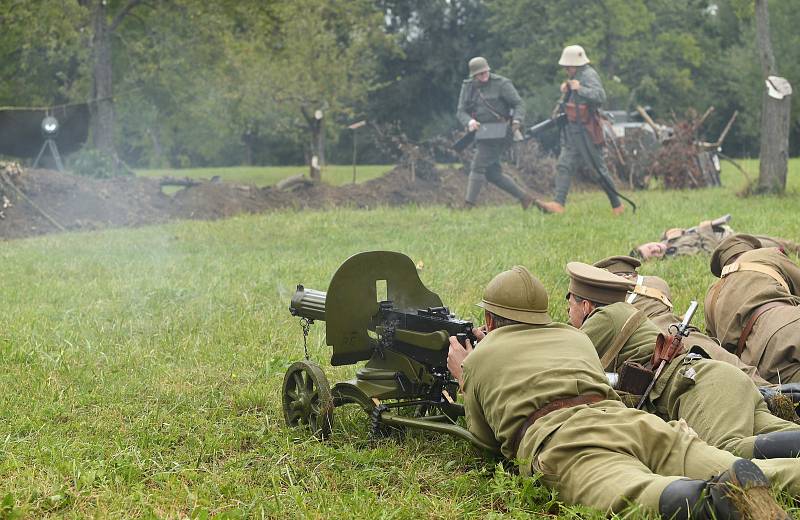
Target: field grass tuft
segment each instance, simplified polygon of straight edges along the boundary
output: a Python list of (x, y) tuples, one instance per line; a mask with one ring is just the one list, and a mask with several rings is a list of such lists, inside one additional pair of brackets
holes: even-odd
[[(421, 279), (461, 317), (478, 319), (481, 289), (497, 272), (522, 263), (539, 276), (551, 294), (550, 309), (556, 320), (566, 320), (564, 264), (572, 260), (591, 262), (608, 255), (626, 253), (636, 244), (657, 239), (663, 230), (731, 213), (736, 230), (769, 234), (800, 241), (798, 161), (793, 161), (788, 196), (737, 199), (743, 180), (733, 169), (724, 171), (725, 187), (701, 191), (632, 193), (641, 210), (615, 218), (601, 192), (571, 194), (567, 213), (560, 217), (524, 212), (511, 199), (506, 206), (483, 207), (467, 212), (433, 206), (304, 212), (286, 211), (213, 222), (181, 222), (145, 228), (56, 235), (0, 243), (2, 273), (0, 331), (0, 518), (75, 518), (98, 517), (169, 518), (551, 518), (605, 518), (602, 513), (560, 505), (549, 490), (478, 456), (466, 442), (417, 430), (378, 441), (369, 438), (367, 416), (354, 409), (336, 409), (332, 439), (319, 443), (305, 431), (285, 428), (279, 397), (285, 369), (303, 356), (301, 326), (286, 310), (296, 283), (323, 290), (341, 261), (359, 251), (381, 249), (401, 251), (422, 264)], [(670, 281), (678, 308), (703, 297), (713, 279), (704, 256), (647, 264), (642, 271)], [(310, 356), (324, 368), (331, 383), (351, 377), (356, 367), (331, 367), (322, 324), (313, 325), (309, 339)], [(633, 510), (626, 518), (643, 518)], [(702, 326), (702, 311), (694, 322)]]

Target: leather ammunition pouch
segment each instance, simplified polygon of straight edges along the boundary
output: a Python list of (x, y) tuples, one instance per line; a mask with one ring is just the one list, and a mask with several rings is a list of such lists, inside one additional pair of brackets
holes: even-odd
[(620, 391), (640, 396), (644, 394), (649, 384), (652, 380), (654, 375), (653, 371), (638, 363), (626, 361), (622, 366), (619, 372), (619, 381), (617, 387)]
[(564, 104), (564, 110), (568, 121), (572, 123), (579, 123), (583, 125), (589, 137), (593, 144), (600, 146), (605, 143), (602, 125), (597, 111), (588, 105), (583, 103), (577, 104), (573, 102), (568, 102)]

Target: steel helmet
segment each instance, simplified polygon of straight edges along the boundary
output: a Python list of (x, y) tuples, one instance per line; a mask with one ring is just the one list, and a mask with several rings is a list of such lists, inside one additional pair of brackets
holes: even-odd
[(490, 68), (486, 59), (482, 57), (473, 57), (469, 62), (469, 72), (470, 76), (474, 76), (483, 72), (486, 72), (490, 70)]
[(511, 270), (505, 271), (494, 277), (485, 289), (482, 301), (477, 305), (496, 315), (522, 323), (541, 325), (545, 325), (553, 322), (548, 313), (548, 295), (542, 283), (536, 278), (523, 266), (514, 266)]
[(571, 45), (564, 48), (559, 63), (560, 66), (582, 66), (591, 63), (582, 47), (578, 45)]

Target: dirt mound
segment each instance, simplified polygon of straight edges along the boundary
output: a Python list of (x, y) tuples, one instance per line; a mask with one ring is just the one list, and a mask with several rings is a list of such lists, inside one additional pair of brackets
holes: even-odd
[[(12, 164), (0, 164), (0, 238), (9, 239), (69, 230), (86, 230), (162, 223), (174, 219), (219, 219), (243, 213), (259, 213), (277, 209), (319, 209), (343, 206), (365, 208), (411, 204), (462, 206), (468, 172), (463, 168), (437, 168), (430, 162), (421, 161), (412, 165), (402, 163), (383, 177), (359, 184), (336, 187), (324, 184), (302, 185), (291, 191), (222, 182), (204, 182), (181, 189), (172, 195), (165, 194), (159, 179), (135, 177), (118, 177), (110, 179), (95, 179), (47, 170), (24, 170)], [(538, 196), (549, 191), (554, 173), (554, 160), (541, 158), (533, 167), (518, 169), (512, 166), (504, 166), (505, 170)], [(515, 202), (510, 196), (492, 185), (487, 185), (481, 193), (481, 204), (507, 204)]]

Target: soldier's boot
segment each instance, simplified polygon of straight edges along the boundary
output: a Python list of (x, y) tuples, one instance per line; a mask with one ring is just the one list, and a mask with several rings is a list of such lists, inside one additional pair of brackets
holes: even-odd
[(750, 520), (791, 520), (791, 516), (779, 505), (770, 491), (770, 482), (761, 470), (749, 459), (737, 459), (728, 470), (711, 480), (708, 485), (711, 501), (717, 519)]
[(563, 205), (557, 202), (553, 201), (544, 202), (539, 200), (535, 200), (534, 202), (541, 211), (545, 213), (552, 213), (559, 214), (564, 213), (565, 209)]
[(795, 458), (800, 456), (800, 431), (780, 431), (756, 436), (754, 444), (753, 454), (753, 458), (760, 459), (783, 458)]
[(677, 520), (788, 520), (792, 518), (779, 506), (770, 492), (769, 481), (757, 466), (747, 459), (737, 459), (727, 471), (708, 481), (685, 479), (674, 481), (665, 488), (659, 500), (659, 513), (664, 519)]
[(620, 215), (624, 213), (625, 212), (625, 208), (623, 204), (618, 205), (620, 206), (614, 207), (612, 209), (612, 213), (615, 215)]

